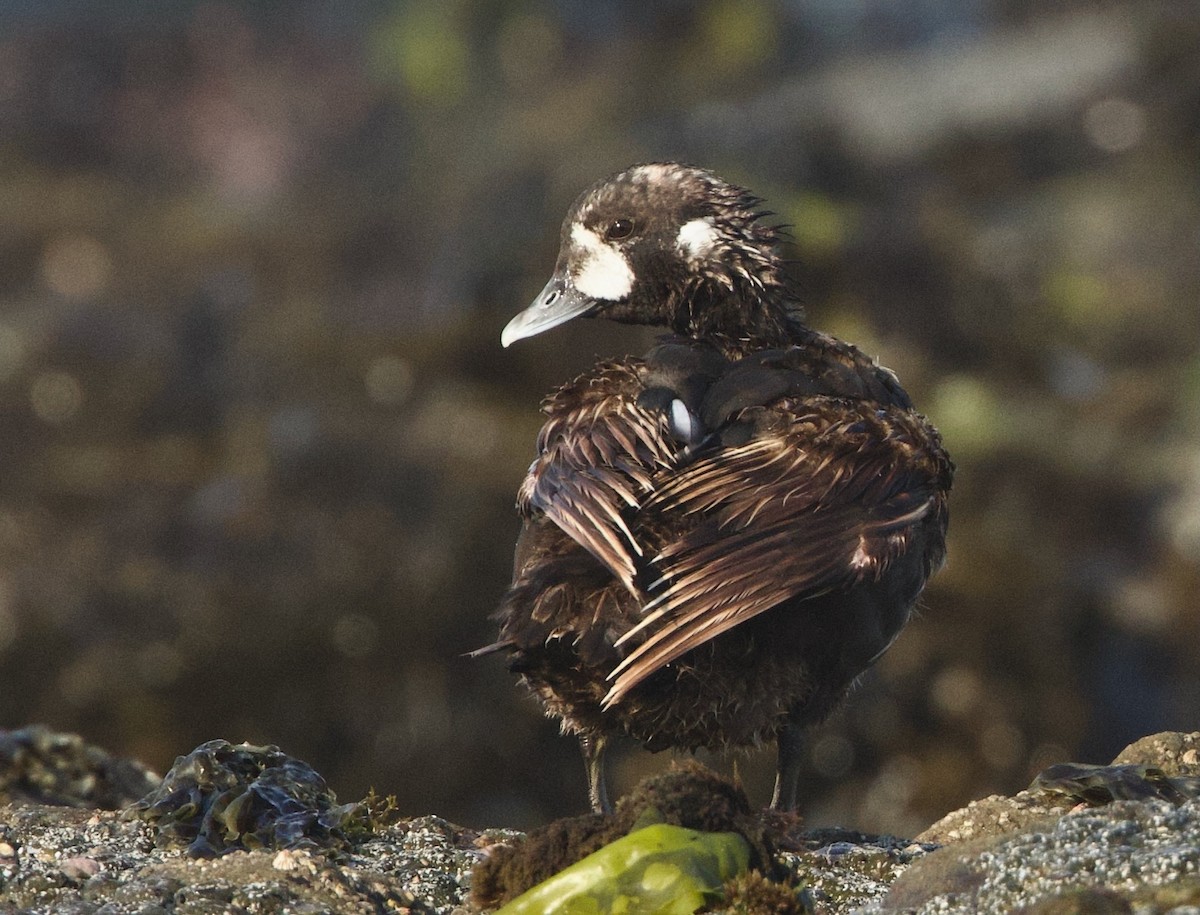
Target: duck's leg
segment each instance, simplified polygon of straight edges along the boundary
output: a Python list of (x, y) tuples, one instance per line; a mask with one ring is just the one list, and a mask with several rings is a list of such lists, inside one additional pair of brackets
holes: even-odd
[(773, 795), (770, 805), (771, 809), (791, 812), (796, 809), (799, 774), (801, 770), (804, 728), (794, 722), (788, 722), (780, 732), (777, 739), (778, 749), (777, 775)]
[(613, 812), (608, 796), (604, 768), (604, 754), (606, 747), (606, 740), (602, 735), (582, 734), (580, 740), (588, 779), (590, 804), (593, 812), (608, 814)]

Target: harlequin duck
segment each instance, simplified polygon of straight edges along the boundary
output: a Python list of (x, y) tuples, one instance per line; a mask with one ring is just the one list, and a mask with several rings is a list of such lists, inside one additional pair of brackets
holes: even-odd
[(804, 728), (823, 719), (902, 630), (928, 578), (943, 562), (953, 468), (936, 430), (914, 409), (895, 375), (848, 344), (807, 327), (777, 252), (779, 230), (761, 223), (760, 199), (700, 168), (662, 161), (634, 166), (585, 190), (566, 215), (555, 273), (538, 297), (503, 329), (504, 347), (580, 316), (667, 327), (671, 332), (643, 357), (604, 361), (546, 397), (536, 456), (517, 495), (523, 529), (517, 545), (513, 581), (499, 609), (500, 639), (477, 654), (500, 650), (563, 728), (582, 740), (593, 810), (609, 810), (602, 756), (610, 735), (627, 735), (651, 748), (737, 748), (778, 740), (778, 766), (772, 807), (795, 809)]

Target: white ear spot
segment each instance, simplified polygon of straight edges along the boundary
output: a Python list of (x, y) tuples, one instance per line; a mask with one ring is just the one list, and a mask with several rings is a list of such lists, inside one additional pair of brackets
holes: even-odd
[(579, 253), (578, 267), (573, 271), (573, 281), (576, 289), (584, 295), (597, 300), (618, 301), (627, 297), (632, 290), (634, 275), (624, 255), (613, 246), (605, 242), (593, 231), (576, 222), (571, 231), (571, 239)]
[(682, 254), (690, 258), (699, 258), (707, 255), (717, 243), (719, 235), (716, 229), (708, 219), (698, 218), (685, 223), (680, 229), (677, 238), (677, 245)]
[(670, 408), (670, 424), (672, 433), (676, 438), (690, 443), (694, 442), (696, 435), (696, 425), (695, 420), (685, 403), (680, 399), (676, 398), (671, 401)]

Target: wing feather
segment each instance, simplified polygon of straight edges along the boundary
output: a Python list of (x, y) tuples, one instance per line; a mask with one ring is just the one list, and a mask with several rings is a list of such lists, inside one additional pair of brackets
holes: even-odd
[(654, 477), (674, 461), (675, 447), (661, 412), (640, 408), (636, 396), (641, 384), (632, 362), (603, 364), (599, 369), (599, 381), (590, 378), (585, 388), (567, 386), (549, 399), (544, 408), (550, 416), (539, 438), (539, 452), (520, 491), (519, 505), (525, 514), (541, 512), (605, 566), (633, 595), (643, 599), (635, 580), (645, 551), (630, 523), (653, 484)]
[(693, 518), (681, 536), (670, 539), (650, 560), (659, 573), (641, 621), (616, 642), (633, 648), (611, 673), (605, 706), (615, 703), (647, 677), (697, 647), (786, 600), (810, 598), (880, 576), (907, 547), (913, 530), (936, 506), (936, 464), (912, 442), (921, 440), (920, 418), (905, 409), (882, 410), (870, 404), (831, 400), (815, 412), (812, 399), (802, 403), (786, 400), (761, 410), (761, 432), (744, 445), (713, 449), (679, 471), (666, 474), (640, 507), (639, 518)]

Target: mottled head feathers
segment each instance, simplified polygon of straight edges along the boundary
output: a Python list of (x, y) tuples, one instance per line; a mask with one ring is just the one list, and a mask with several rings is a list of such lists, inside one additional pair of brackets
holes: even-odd
[(760, 199), (704, 169), (675, 163), (652, 163), (633, 166), (588, 188), (574, 203), (563, 222), (559, 258), (552, 279), (531, 306), (509, 323), (502, 338), (505, 345), (548, 329), (578, 315), (605, 317), (617, 321), (665, 326), (680, 334), (739, 340), (754, 338), (766, 342), (780, 335), (799, 311), (788, 289), (777, 250), (778, 229), (761, 223)]

